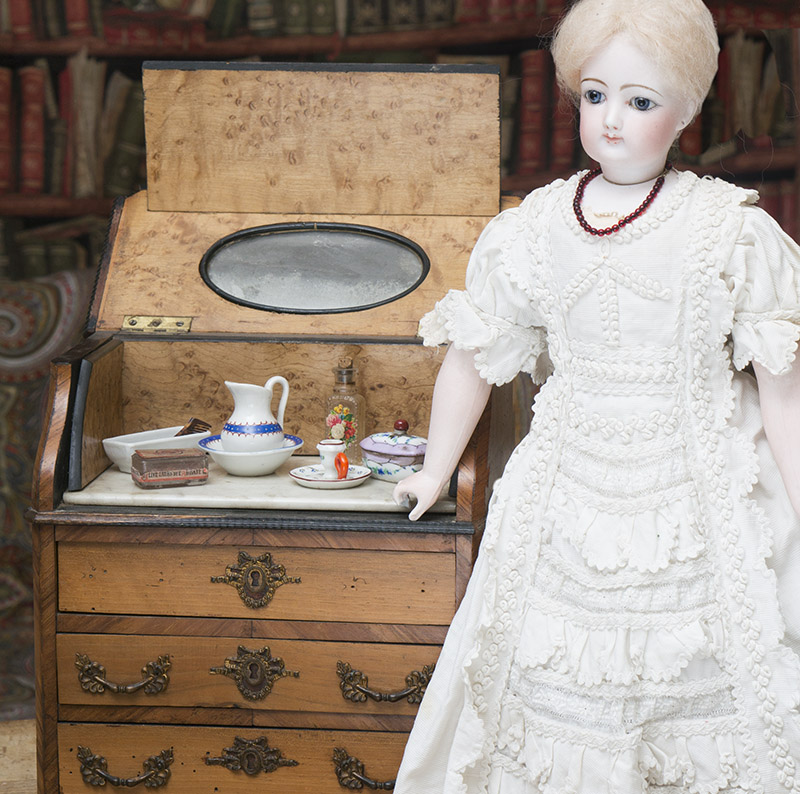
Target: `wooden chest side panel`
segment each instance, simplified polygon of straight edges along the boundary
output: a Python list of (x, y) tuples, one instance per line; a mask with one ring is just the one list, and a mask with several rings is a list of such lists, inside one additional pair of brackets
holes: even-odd
[[(436, 646), (306, 641), (269, 638), (249, 639), (242, 637), (135, 636), (91, 634), (70, 634), (58, 636), (58, 676), (61, 703), (99, 706), (208, 708), (227, 707), (266, 710), (355, 714), (415, 715), (418, 707), (404, 697), (395, 702), (377, 702), (369, 697), (358, 703), (343, 697), (337, 663), (341, 662), (366, 675), (370, 691), (389, 693), (407, 690), (406, 676), (435, 664), (439, 651)], [(212, 668), (224, 667), (226, 659), (235, 659), (240, 645), (256, 653), (268, 647), (270, 657), (283, 661), (286, 670), (299, 674), (276, 678), (268, 694), (257, 700), (248, 700), (239, 690), (231, 677), (210, 672)], [(75, 662), (77, 653), (103, 665), (105, 679), (125, 686), (145, 680), (144, 665), (169, 655), (168, 683), (162, 691), (149, 694), (141, 690), (134, 693), (90, 692), (81, 687)]]
[[(234, 728), (89, 724), (72, 723), (59, 725), (60, 793), (65, 794), (84, 794), (88, 789), (82, 778), (77, 752), (81, 746), (106, 759), (109, 774), (128, 779), (142, 773), (144, 760), (171, 748), (174, 756), (166, 789), (171, 794), (217, 794), (221, 792), (284, 792), (288, 794), (340, 794), (344, 790), (339, 783), (333, 758), (335, 748), (341, 748), (364, 763), (364, 776), (383, 783), (396, 777), (407, 738), (405, 733)], [(218, 765), (206, 765), (205, 758), (222, 758), (225, 749), (233, 746), (237, 737), (253, 741), (266, 736), (269, 747), (279, 750), (283, 758), (297, 761), (297, 766), (281, 766), (274, 771), (250, 777)]]
[(284, 430), (305, 440), (304, 454), (314, 455), (316, 443), (325, 436), (325, 401), (333, 387), (333, 368), (341, 356), (351, 356), (357, 364), (359, 389), (365, 398), (367, 409), (366, 433), (390, 429), (398, 418), (406, 418), (413, 434), (426, 436), (434, 381), (442, 359), (438, 350), (417, 345), (310, 344), (304, 343), (170, 341), (148, 340), (140, 342), (126, 341), (122, 400), (125, 432), (183, 424), (191, 416), (201, 417), (212, 424), (213, 433), (218, 433), (234, 409), (233, 397), (223, 381), (263, 384), (272, 375), (283, 375), (290, 383)]
[[(73, 441), (80, 446), (80, 472), (70, 472), (70, 489), (83, 488), (109, 466), (111, 462), (105, 453), (102, 444), (103, 438), (123, 434), (123, 395), (122, 391), (123, 347), (119, 341), (112, 340), (82, 360), (78, 394), (85, 390), (80, 421), (73, 424), (73, 433), (80, 427), (81, 437)], [(71, 466), (76, 465), (78, 458), (72, 457)]]
[(258, 618), (292, 620), (390, 623), (430, 625), (448, 625), (455, 610), (455, 554), (278, 548), (247, 548), (252, 557), (270, 551), (273, 563), (285, 566), (286, 577), (300, 577), (300, 582), (280, 585), (268, 605), (258, 608), (247, 608), (233, 585), (211, 582), (211, 578), (226, 575), (226, 567), (238, 561), (235, 549), (191, 547), (60, 543), (59, 548), (59, 610), (77, 612)]
[(150, 209), (213, 212), (272, 212), (459, 215), (495, 213), (499, 191), (499, 78), (498, 74), (287, 70), (231, 68), (144, 69), (147, 175)]
[(108, 267), (105, 290), (98, 309), (97, 331), (119, 331), (126, 315), (191, 316), (193, 333), (225, 333), (299, 335), (305, 336), (414, 337), (419, 320), (450, 288), (463, 288), (468, 257), (479, 235), (497, 208), (497, 196), (493, 212), (479, 215), (472, 207), (470, 216), (435, 216), (325, 215), (324, 221), (371, 226), (400, 234), (421, 246), (431, 260), (431, 272), (417, 289), (400, 299), (368, 310), (335, 314), (286, 314), (258, 310), (227, 301), (208, 288), (199, 274), (200, 260), (209, 247), (218, 240), (236, 231), (270, 224), (323, 220), (319, 217), (299, 214), (215, 214), (192, 212), (148, 212), (147, 195), (145, 190), (127, 199)]

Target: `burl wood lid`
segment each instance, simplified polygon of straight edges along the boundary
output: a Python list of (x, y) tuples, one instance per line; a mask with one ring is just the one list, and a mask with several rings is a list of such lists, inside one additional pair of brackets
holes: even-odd
[(148, 209), (152, 211), (263, 213), (430, 215), (492, 215), (496, 212), (500, 186), (499, 73), (495, 66), (145, 62), (143, 69), (147, 157)]
[[(419, 319), (451, 288), (462, 288), (469, 254), (482, 229), (499, 208), (499, 79), (496, 67), (273, 64), (196, 64), (148, 61), (144, 67), (148, 189), (128, 198), (118, 219), (112, 247), (103, 266), (91, 314), (92, 329), (204, 334), (277, 334), (289, 336), (414, 337)], [(326, 224), (359, 225), (403, 237), (423, 252), (430, 265), (420, 284), (379, 305), (370, 301), (358, 311), (281, 313), (253, 305), (246, 294), (234, 300), (205, 283), (201, 262), (219, 241), (239, 232), (283, 224)], [(275, 261), (266, 256), (252, 260), (264, 269), (255, 276), (269, 281), (275, 275)], [(367, 285), (375, 274), (370, 266), (361, 264)]]

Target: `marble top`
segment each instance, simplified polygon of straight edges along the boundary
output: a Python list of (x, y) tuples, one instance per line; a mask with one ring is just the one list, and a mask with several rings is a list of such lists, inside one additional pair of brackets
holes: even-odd
[[(242, 477), (230, 475), (209, 459), (209, 479), (201, 485), (146, 489), (135, 484), (129, 473), (124, 473), (112, 466), (81, 490), (64, 492), (63, 503), (76, 505), (247, 509), (292, 510), (331, 510), (405, 513), (409, 509), (396, 505), (392, 498), (393, 483), (370, 478), (357, 486), (340, 490), (316, 490), (298, 485), (289, 475), (290, 469), (318, 462), (319, 457), (294, 456), (273, 474), (256, 477)], [(455, 514), (455, 500), (443, 493), (442, 498), (428, 511), (443, 514)]]

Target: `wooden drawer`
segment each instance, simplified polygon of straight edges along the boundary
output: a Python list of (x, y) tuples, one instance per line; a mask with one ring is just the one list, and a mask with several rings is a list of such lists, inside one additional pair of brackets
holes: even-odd
[[(57, 639), (59, 703), (79, 705), (194, 707), (240, 707), (269, 710), (362, 714), (416, 714), (419, 695), (423, 693), (429, 668), (434, 665), (439, 653), (438, 646), (225, 638), (80, 634), (60, 634)], [(161, 689), (158, 681), (154, 692), (115, 693), (104, 687), (100, 692), (83, 689), (76, 661), (78, 654), (105, 667), (101, 677), (110, 683), (128, 685), (143, 681), (154, 672), (151, 667), (145, 676), (142, 668), (166, 655), (170, 658), (166, 685)], [(348, 699), (343, 696), (342, 682), (368, 688), (371, 692), (392, 694), (412, 690), (394, 702), (376, 702), (370, 695), (360, 702), (358, 692), (347, 686)], [(214, 668), (225, 668), (226, 659), (237, 660), (240, 645), (255, 653), (268, 647), (270, 652), (228, 665), (230, 675), (209, 672)], [(280, 668), (299, 676), (277, 674)], [(237, 683), (236, 670), (243, 674), (242, 683)], [(366, 683), (357, 674), (347, 670), (360, 672), (368, 678)], [(405, 680), (411, 676), (412, 686)]]
[[(448, 625), (456, 607), (455, 554), (446, 553), (315, 548), (239, 548), (233, 547), (59, 542), (58, 549), (58, 604), (61, 611), (132, 614), (264, 618), (288, 620)], [(212, 578), (225, 576), (227, 566), (238, 565), (238, 552), (246, 552), (252, 559), (269, 552), (272, 564), (285, 566), (285, 576), (297, 580), (279, 585), (267, 605), (248, 608), (234, 585), (212, 582)]]
[[(339, 748), (338, 768), (345, 776), (354, 769), (357, 762), (346, 762), (349, 757), (363, 763), (361, 775), (382, 783), (395, 778), (407, 737), (404, 733), (278, 730), (268, 729), (145, 726), (62, 723), (58, 726), (59, 778), (61, 794), (83, 794), (95, 788), (84, 783), (79, 755), (86, 757), (84, 752), (105, 759), (108, 774), (127, 780), (141, 776), (149, 758), (159, 756), (163, 751), (173, 759), (168, 767), (170, 776), (162, 790), (172, 794), (245, 794), (269, 791), (285, 794), (339, 794), (348, 789), (338, 781), (334, 752)], [(206, 759), (225, 758), (225, 750), (243, 742), (254, 742), (265, 738), (268, 749), (280, 751), (281, 758), (298, 763), (250, 775), (219, 764), (207, 764)], [(258, 757), (251, 749), (249, 758)]]

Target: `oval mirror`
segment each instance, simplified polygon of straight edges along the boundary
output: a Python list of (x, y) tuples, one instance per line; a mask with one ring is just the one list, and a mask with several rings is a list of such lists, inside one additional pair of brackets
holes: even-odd
[(220, 239), (204, 254), (200, 264), (201, 276), (210, 288), (227, 300), (253, 308), (286, 313), (340, 313), (364, 310), (396, 300), (414, 290), (426, 277), (430, 267), (429, 259), (421, 247), (404, 236), (376, 228), (351, 224), (302, 222), (270, 225), (245, 229)]

